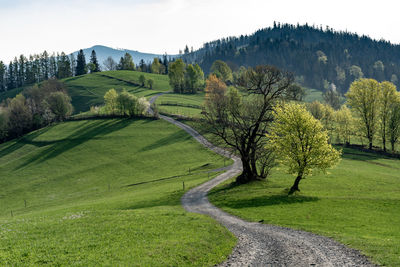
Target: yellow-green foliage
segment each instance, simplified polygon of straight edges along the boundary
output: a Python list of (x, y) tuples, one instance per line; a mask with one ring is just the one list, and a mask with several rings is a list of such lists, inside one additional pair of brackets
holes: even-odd
[(380, 128), (383, 146), (384, 150), (386, 150), (386, 134), (388, 130), (388, 127), (390, 115), (391, 110), (393, 110), (395, 103), (398, 102), (400, 97), (398, 91), (397, 93), (396, 87), (393, 83), (386, 81), (385, 81), (380, 84), (381, 93), (380, 102), (381, 111), (380, 114)]
[(119, 94), (113, 89), (109, 89), (104, 96), (105, 107), (104, 108), (106, 114), (113, 115), (117, 114), (122, 115), (132, 116), (139, 115), (144, 115), (149, 107), (150, 105), (148, 101), (143, 97), (139, 98), (125, 90)]
[(338, 163), (340, 158), (341, 153), (332, 147), (328, 142), (328, 134), (323, 128), (322, 124), (309, 113), (303, 105), (293, 103), (289, 103), (276, 108), (276, 115), (269, 134), (267, 135), (269, 139), (269, 145), (272, 146), (278, 157), (279, 162), (288, 167), (288, 172), (300, 176), (312, 174), (312, 169), (319, 169), (324, 171)]
[(115, 114), (117, 110), (117, 99), (118, 95), (115, 89), (111, 88), (113, 89), (108, 90), (104, 96), (105, 110), (108, 114)]
[(355, 111), (359, 116), (362, 122), (363, 127), (363, 131), (370, 144), (370, 148), (372, 148), (373, 139), (377, 129), (379, 110), (379, 101), (381, 92), (379, 84), (376, 80), (372, 79), (360, 79), (353, 82), (350, 87), (349, 91), (346, 95), (349, 104)]
[(338, 139), (345, 144), (346, 143), (350, 143), (351, 136), (354, 134), (354, 119), (350, 110), (346, 105), (343, 105), (339, 110), (335, 112), (336, 131)]

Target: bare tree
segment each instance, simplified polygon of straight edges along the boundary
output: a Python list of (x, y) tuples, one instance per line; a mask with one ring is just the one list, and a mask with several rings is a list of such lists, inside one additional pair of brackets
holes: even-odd
[(285, 97), (286, 90), (291, 84), (294, 78), (291, 74), (283, 72), (272, 66), (258, 66), (254, 68), (248, 68), (238, 80), (237, 86), (244, 92), (244, 98), (234, 89), (230, 89), (224, 97), (209, 97), (206, 101), (204, 116), (204, 128), (215, 137), (213, 141), (220, 145), (224, 145), (233, 149), (241, 158), (243, 166), (243, 172), (237, 179), (237, 183), (246, 183), (258, 179), (265, 179), (268, 175), (274, 161), (272, 152), (266, 146), (266, 138), (267, 128), (269, 124), (273, 119), (273, 109), (276, 102)]
[(106, 70), (116, 70), (117, 66), (117, 64), (111, 56), (109, 56), (103, 63), (104, 67), (105, 65)]

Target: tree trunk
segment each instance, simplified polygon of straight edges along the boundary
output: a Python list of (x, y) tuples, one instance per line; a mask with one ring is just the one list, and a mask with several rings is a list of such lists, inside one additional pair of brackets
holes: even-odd
[(372, 139), (369, 139), (369, 149), (372, 150), (373, 146)]
[(382, 136), (383, 148), (384, 152), (386, 152), (386, 135), (384, 132)]
[(242, 184), (244, 184), (253, 181), (257, 179), (257, 174), (253, 172), (252, 167), (251, 169), (250, 160), (247, 158), (243, 158), (242, 156), (241, 161), (242, 159), (242, 164), (243, 170), (241, 174), (236, 178), (236, 182)]
[(395, 153), (395, 142), (391, 141), (391, 147), (392, 153)]
[(299, 174), (296, 179), (288, 194), (291, 195), (295, 192), (298, 191), (300, 191), (299, 186), (298, 188), (300, 180), (302, 179), (302, 175), (300, 174)]

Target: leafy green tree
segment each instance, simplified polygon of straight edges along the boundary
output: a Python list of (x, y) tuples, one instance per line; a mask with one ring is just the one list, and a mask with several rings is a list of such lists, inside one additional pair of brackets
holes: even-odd
[(224, 82), (228, 84), (232, 82), (233, 80), (232, 71), (228, 65), (223, 61), (219, 60), (215, 60), (217, 61), (214, 61), (211, 67), (211, 73), (213, 73), (214, 74)]
[(400, 100), (398, 99), (397, 98), (397, 102), (393, 105), (391, 111), (390, 109), (388, 124), (388, 135), (391, 145), (391, 149), (393, 154), (395, 151), (395, 144), (396, 144), (400, 137)]
[(104, 96), (105, 108), (107, 114), (115, 115), (115, 114), (117, 111), (118, 103), (117, 101), (118, 95), (115, 89), (111, 88), (113, 89), (108, 90)]
[(117, 100), (117, 105), (120, 115), (128, 116), (131, 117), (135, 116), (137, 107), (137, 97), (129, 93), (125, 90), (123, 90), (123, 92), (118, 95)]
[(178, 59), (174, 62), (170, 63), (168, 77), (169, 75), (170, 80), (170, 84), (173, 88), (175, 93), (182, 93), (184, 92), (185, 80), (185, 64), (182, 59)]
[(339, 140), (344, 144), (349, 145), (351, 140), (351, 136), (353, 135), (354, 131), (354, 119), (349, 108), (345, 105), (343, 105), (339, 110), (335, 112), (336, 130), (338, 137)]
[(151, 72), (157, 74), (161, 74), (162, 72), (162, 66), (158, 58), (154, 58), (154, 59), (151, 65)]
[(369, 143), (369, 149), (372, 149), (373, 144), (374, 136), (377, 130), (379, 110), (380, 106), (379, 100), (380, 98), (381, 92), (379, 83), (373, 79), (369, 79), (363, 78), (358, 80), (357, 80), (352, 83), (348, 92), (346, 95), (349, 104), (354, 111), (358, 114), (360, 119), (362, 123), (362, 130)]
[[(265, 135), (272, 119), (274, 105), (284, 97), (285, 91), (293, 81), (292, 75), (282, 72), (276, 68), (271, 66), (259, 66), (247, 69), (245, 74), (241, 76), (239, 85), (242, 91), (248, 95), (244, 99), (238, 98), (238, 93), (230, 90), (228, 94), (221, 95), (223, 91), (220, 85), (226, 85), (214, 75), (210, 75), (209, 80), (215, 77), (218, 90), (210, 90), (206, 87), (206, 101), (204, 113), (204, 129), (214, 137), (213, 142), (219, 145), (226, 145), (239, 155), (241, 159), (243, 169), (242, 174), (237, 177), (236, 181), (239, 183), (247, 183), (259, 179), (265, 179), (268, 175), (270, 170), (273, 165), (273, 152), (265, 147), (267, 139)], [(208, 88), (211, 81), (207, 81)]]
[(15, 98), (11, 99), (7, 105), (9, 113), (9, 130), (13, 136), (19, 136), (31, 129), (32, 125), (32, 114), (26, 99), (22, 94), (18, 94)]
[(380, 115), (379, 113), (380, 121), (380, 126), (383, 149), (386, 153), (386, 147), (387, 133), (390, 115), (391, 109), (392, 111), (394, 106), (398, 101), (399, 97), (400, 98), (399, 94), (396, 89), (396, 86), (392, 83), (387, 81), (383, 81), (385, 82), (380, 83), (381, 91), (381, 95), (379, 99), (380, 101)]
[(87, 69), (85, 56), (83, 51), (82, 49), (78, 52), (77, 57), (76, 74), (77, 76), (85, 74), (87, 74)]
[(143, 88), (145, 85), (146, 79), (144, 75), (142, 73), (139, 77), (139, 82)]
[(318, 120), (322, 120), (325, 114), (325, 110), (324, 105), (320, 102), (316, 100), (309, 104), (308, 104), (307, 108), (310, 113)]
[(90, 62), (93, 66), (90, 70), (91, 73), (98, 72), (102, 71), (100, 70), (100, 66), (98, 62), (97, 57), (95, 50), (92, 50), (91, 55)]
[(68, 116), (72, 114), (73, 108), (71, 102), (71, 98), (65, 93), (60, 91), (58, 92), (54, 92), (49, 95), (46, 99), (46, 101), (48, 104), (51, 111), (55, 116), (56, 121), (61, 121), (68, 117)]
[(341, 153), (333, 148), (328, 142), (328, 134), (323, 128), (322, 124), (309, 113), (304, 106), (299, 104), (290, 103), (280, 107), (278, 106), (275, 110), (276, 112), (275, 119), (267, 136), (269, 140), (269, 145), (275, 152), (280, 163), (288, 167), (288, 172), (297, 176), (293, 185), (289, 191), (289, 195), (299, 190), (299, 184), (302, 179), (308, 175), (311, 175), (314, 169), (318, 169), (323, 171), (335, 165), (339, 162)]
[(186, 89), (188, 89), (190, 93), (195, 93), (197, 88), (196, 87), (196, 86), (198, 82), (198, 76), (196, 70), (191, 63), (186, 68), (185, 75), (185, 79)]
[(150, 79), (147, 80), (147, 84), (149, 88), (149, 89), (153, 89), (154, 81), (154, 80), (150, 78)]
[(117, 69), (122, 70), (135, 70), (135, 66), (131, 55), (129, 53), (125, 53), (124, 57), (121, 57), (120, 61), (118, 65)]

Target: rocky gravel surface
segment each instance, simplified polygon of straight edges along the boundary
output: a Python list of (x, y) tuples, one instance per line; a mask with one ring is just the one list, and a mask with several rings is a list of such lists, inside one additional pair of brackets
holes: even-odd
[[(228, 168), (226, 172), (207, 182), (187, 192), (181, 199), (182, 204), (187, 211), (203, 214), (210, 216), (226, 227), (238, 238), (238, 242), (232, 253), (224, 263), (219, 266), (323, 266), (377, 266), (370, 263), (368, 259), (358, 251), (347, 247), (329, 238), (316, 235), (308, 232), (295, 230), (287, 228), (252, 222), (248, 222), (227, 213), (214, 206), (208, 201), (207, 194), (211, 189), (224, 181), (233, 177), (240, 173), (241, 169), (241, 162), (239, 158), (231, 155), (226, 151), (214, 146), (196, 131), (188, 126), (167, 116), (159, 116), (163, 119), (181, 128), (187, 132), (203, 145), (217, 153), (233, 159), (234, 163)], [(157, 95), (150, 100), (154, 102), (158, 95)]]

